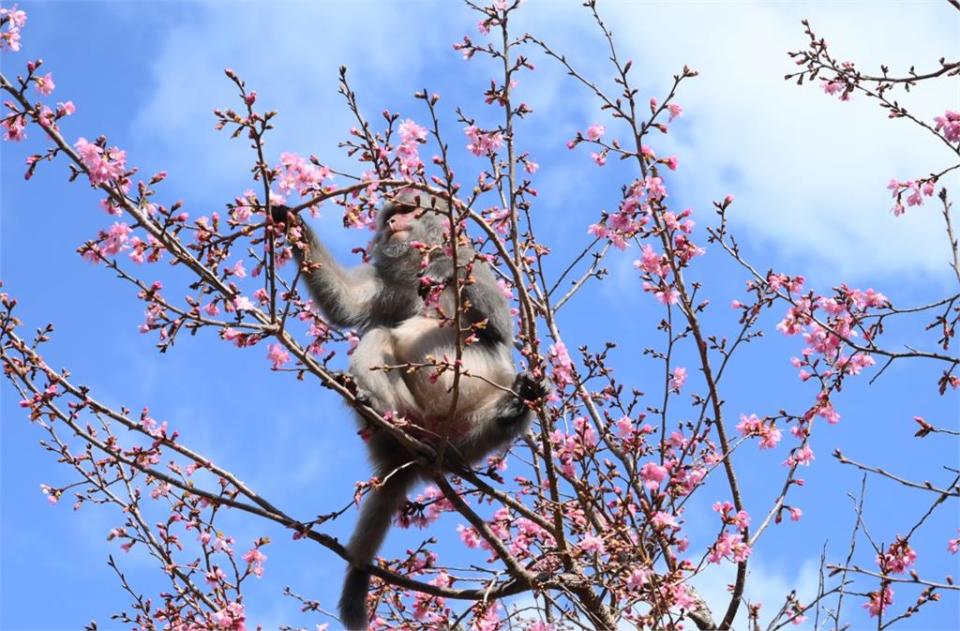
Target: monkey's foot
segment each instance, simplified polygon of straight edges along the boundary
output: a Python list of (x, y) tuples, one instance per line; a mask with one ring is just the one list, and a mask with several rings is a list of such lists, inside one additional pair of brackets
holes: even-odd
[(537, 381), (529, 372), (524, 372), (517, 375), (513, 388), (522, 401), (531, 403), (535, 402), (546, 395), (549, 391), (545, 380), (541, 381)]
[(359, 388), (356, 381), (350, 373), (345, 371), (331, 373), (333, 380), (338, 384), (346, 388), (354, 394)]
[(512, 388), (513, 393), (507, 395), (502, 403), (502, 407), (496, 421), (503, 428), (519, 425), (524, 425), (529, 416), (530, 406), (539, 399), (546, 395), (548, 391), (545, 383), (538, 381), (528, 372), (517, 374)]
[(373, 407), (374, 400), (372, 394), (368, 391), (360, 387), (356, 387), (355, 397), (357, 404), (364, 406)]

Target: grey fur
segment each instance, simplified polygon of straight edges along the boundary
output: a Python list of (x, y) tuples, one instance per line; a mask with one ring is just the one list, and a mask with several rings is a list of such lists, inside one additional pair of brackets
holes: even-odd
[[(448, 468), (475, 462), (494, 450), (505, 447), (528, 428), (531, 416), (523, 400), (534, 400), (545, 394), (541, 385), (525, 373), (517, 376), (512, 359), (512, 325), (509, 307), (488, 264), (480, 259), (472, 263), (471, 283), (464, 286), (462, 296), (472, 304), (464, 319), (471, 324), (487, 321), (476, 342), (463, 350), (464, 369), (516, 392), (521, 398), (486, 384), (483, 380), (461, 376), (455, 418), (446, 417), (451, 405), (449, 372), (434, 381), (429, 378), (431, 369), (382, 371), (373, 368), (422, 361), (425, 355), (454, 357), (456, 336), (452, 326), (439, 328), (435, 309), (427, 308), (419, 293), (421, 275), (452, 281), (453, 267), (451, 256), (437, 256), (421, 271), (422, 254), (407, 244), (411, 240), (438, 245), (444, 242), (447, 202), (433, 195), (407, 190), (382, 207), (378, 220), (378, 229), (371, 244), (372, 263), (346, 269), (337, 263), (304, 222), (300, 222), (307, 251), (294, 248), (299, 263), (308, 270), (305, 278), (314, 300), (332, 324), (358, 329), (361, 339), (351, 358), (350, 373), (358, 385), (358, 394), (380, 413), (395, 411), (422, 425), (416, 436), (427, 441), (448, 433)], [(367, 629), (366, 599), (370, 578), (368, 569), (409, 489), (425, 472), (411, 462), (413, 457), (385, 431), (374, 431), (367, 444), (376, 475), (385, 482), (366, 495), (355, 530), (347, 546), (350, 561), (339, 605), (341, 621), (349, 629)], [(405, 239), (393, 238), (386, 226), (392, 214), (408, 212), (411, 206), (420, 208), (411, 216), (412, 228)], [(450, 282), (438, 300), (445, 315), (454, 315), (454, 283)], [(460, 267), (474, 258), (473, 248), (460, 246), (457, 253)], [(283, 206), (273, 208), (276, 221), (292, 220)]]

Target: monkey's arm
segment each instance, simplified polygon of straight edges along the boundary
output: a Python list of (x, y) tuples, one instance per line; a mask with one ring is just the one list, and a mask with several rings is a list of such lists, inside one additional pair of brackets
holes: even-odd
[[(470, 274), (470, 282), (463, 285), (461, 294), (471, 307), (465, 312), (470, 324), (486, 321), (486, 326), (477, 333), (481, 341), (492, 344), (511, 344), (513, 339), (510, 309), (490, 267), (484, 260), (474, 260)], [(451, 257), (443, 256), (432, 261), (425, 274), (446, 280), (449, 286), (441, 303), (446, 314), (452, 316), (454, 308), (453, 293), (453, 265)], [(461, 267), (458, 271), (459, 281), (463, 283), (466, 278), (466, 270), (462, 266), (475, 254), (470, 250), (459, 253), (459, 263)]]
[(288, 209), (283, 206), (274, 206), (273, 211), (274, 221), (291, 222), (300, 232), (300, 239), (291, 239), (297, 262), (301, 268), (313, 299), (331, 323), (343, 327), (357, 327), (367, 324), (371, 311), (371, 303), (380, 290), (381, 281), (371, 266), (363, 265), (353, 268), (345, 268), (336, 261), (304, 221), (287, 214)]
[(471, 321), (487, 320), (487, 326), (480, 336), (496, 343), (510, 345), (513, 340), (513, 330), (510, 309), (502, 290), (497, 284), (494, 274), (487, 263), (479, 261), (474, 264), (473, 277), (475, 282), (464, 287), (464, 295), (471, 304)]

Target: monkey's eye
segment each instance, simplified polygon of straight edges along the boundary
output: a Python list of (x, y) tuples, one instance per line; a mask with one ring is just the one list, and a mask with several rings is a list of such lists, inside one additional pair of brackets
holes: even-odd
[(418, 207), (411, 205), (403, 205), (399, 204), (394, 206), (395, 210), (392, 214), (407, 214), (416, 211)]

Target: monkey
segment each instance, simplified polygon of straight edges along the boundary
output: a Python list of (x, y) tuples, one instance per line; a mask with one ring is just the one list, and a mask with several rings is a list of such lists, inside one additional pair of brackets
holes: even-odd
[[(512, 315), (489, 264), (468, 245), (457, 245), (459, 281), (455, 280), (449, 232), (449, 206), (445, 198), (405, 187), (381, 207), (369, 252), (371, 261), (349, 269), (338, 264), (309, 227), (280, 204), (271, 209), (276, 223), (297, 223), (302, 237), (293, 249), (313, 299), (328, 320), (337, 326), (356, 328), (360, 337), (347, 369), (357, 388), (357, 398), (381, 414), (401, 415), (411, 423), (410, 434), (436, 446), (446, 437), (445, 468), (469, 465), (525, 433), (531, 421), (530, 405), (546, 393), (543, 383), (527, 373), (517, 374), (512, 357)], [(375, 476), (382, 482), (364, 498), (356, 526), (347, 546), (349, 562), (339, 604), (340, 619), (348, 630), (368, 628), (366, 600), (370, 581), (369, 567), (413, 484), (429, 473), (416, 463), (416, 458), (387, 431), (374, 430), (366, 441)], [(457, 337), (456, 327), (451, 321), (456, 313), (455, 294), (458, 281), (462, 286), (461, 327), (476, 340), (462, 348), (462, 370), (454, 396), (452, 370), (438, 371), (436, 367), (420, 367), (432, 358), (454, 360)], [(420, 291), (426, 277), (447, 283), (434, 304), (428, 305)], [(368, 423), (358, 414), (361, 428)], [(426, 258), (421, 250), (431, 248)]]

